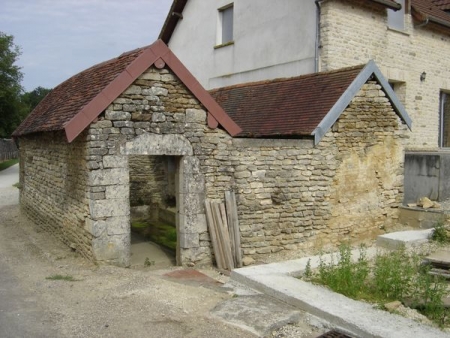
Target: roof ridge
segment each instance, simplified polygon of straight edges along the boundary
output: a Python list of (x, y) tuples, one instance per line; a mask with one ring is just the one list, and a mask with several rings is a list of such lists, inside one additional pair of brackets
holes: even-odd
[(241, 83), (222, 87), (214, 88), (208, 91), (211, 92), (217, 92), (221, 90), (227, 90), (235, 88), (252, 87), (256, 86), (272, 84), (282, 82), (294, 81), (302, 79), (310, 78), (320, 76), (339, 74), (346, 72), (364, 68), (366, 64), (361, 64), (361, 65), (345, 67), (343, 68), (330, 70), (328, 71), (304, 74), (298, 76), (279, 78), (272, 79), (268, 80), (254, 81), (245, 83)]

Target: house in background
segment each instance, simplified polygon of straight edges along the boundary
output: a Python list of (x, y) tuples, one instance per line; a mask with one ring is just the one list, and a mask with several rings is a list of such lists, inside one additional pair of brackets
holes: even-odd
[(365, 64), (370, 60), (375, 61), (414, 121), (414, 126), (406, 144), (405, 192), (404, 203), (412, 202), (425, 195), (437, 201), (450, 198), (450, 186), (447, 182), (450, 170), (450, 160), (447, 150), (450, 146), (450, 69), (448, 59), (450, 52), (450, 0), (304, 0), (256, 1), (234, 0), (206, 1), (196, 0), (175, 0), (159, 36), (178, 56), (205, 88), (210, 89), (243, 83), (289, 77)]
[(402, 188), (404, 149), (412, 120), (375, 63), (371, 61), (364, 65), (285, 79), (230, 86), (207, 92), (161, 40), (152, 45), (125, 53), (116, 58), (91, 67), (60, 84), (39, 104), (13, 134), (20, 144), (20, 201), (23, 212), (42, 228), (56, 236), (89, 259), (124, 266), (130, 263), (131, 210), (135, 203), (146, 207), (148, 218), (154, 219), (174, 206), (177, 243), (176, 260), (179, 265), (207, 265), (213, 262), (212, 248), (205, 213), (205, 199), (223, 200), (225, 191), (236, 191), (242, 250), (246, 264), (281, 253), (338, 243), (343, 240), (364, 238), (395, 221)]

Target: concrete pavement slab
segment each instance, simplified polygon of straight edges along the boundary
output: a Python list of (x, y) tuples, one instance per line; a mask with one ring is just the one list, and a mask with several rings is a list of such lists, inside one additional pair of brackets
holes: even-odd
[[(393, 338), (416, 337), (438, 338), (449, 337), (449, 334), (434, 328), (417, 323), (409, 319), (377, 309), (370, 304), (353, 300), (320, 286), (300, 280), (294, 277), (302, 274), (310, 257), (297, 260), (243, 268), (232, 270), (231, 279), (300, 309), (329, 322), (334, 327), (353, 336), (362, 337), (385, 337)], [(320, 258), (316, 256), (310, 259), (311, 268), (317, 267)], [(357, 255), (357, 250), (353, 250), (353, 256)], [(324, 259), (331, 259), (328, 254)]]
[(421, 230), (415, 230), (395, 232), (378, 236), (377, 239), (377, 244), (378, 246), (390, 249), (396, 249), (402, 246), (408, 247), (412, 247), (420, 245), (427, 242), (434, 230), (432, 227), (431, 229)]
[(19, 164), (16, 164), (4, 170), (0, 171), (0, 188), (8, 188), (19, 182)]

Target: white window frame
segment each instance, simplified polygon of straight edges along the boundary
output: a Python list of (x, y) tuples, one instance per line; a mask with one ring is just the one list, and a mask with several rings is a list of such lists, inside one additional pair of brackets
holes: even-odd
[(216, 46), (222, 46), (232, 44), (234, 43), (234, 3), (231, 3), (218, 9), (217, 31), (216, 38)]

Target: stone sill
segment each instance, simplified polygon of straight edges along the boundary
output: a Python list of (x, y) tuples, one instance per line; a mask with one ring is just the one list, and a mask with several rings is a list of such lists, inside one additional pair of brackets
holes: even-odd
[(398, 29), (392, 28), (388, 26), (387, 25), (387, 30), (392, 32), (401, 34), (406, 36), (410, 36), (410, 33), (406, 32), (408, 31)]
[(222, 44), (221, 44), (214, 46), (214, 49), (217, 49), (232, 45), (234, 45), (234, 41), (229, 41), (229, 42)]

